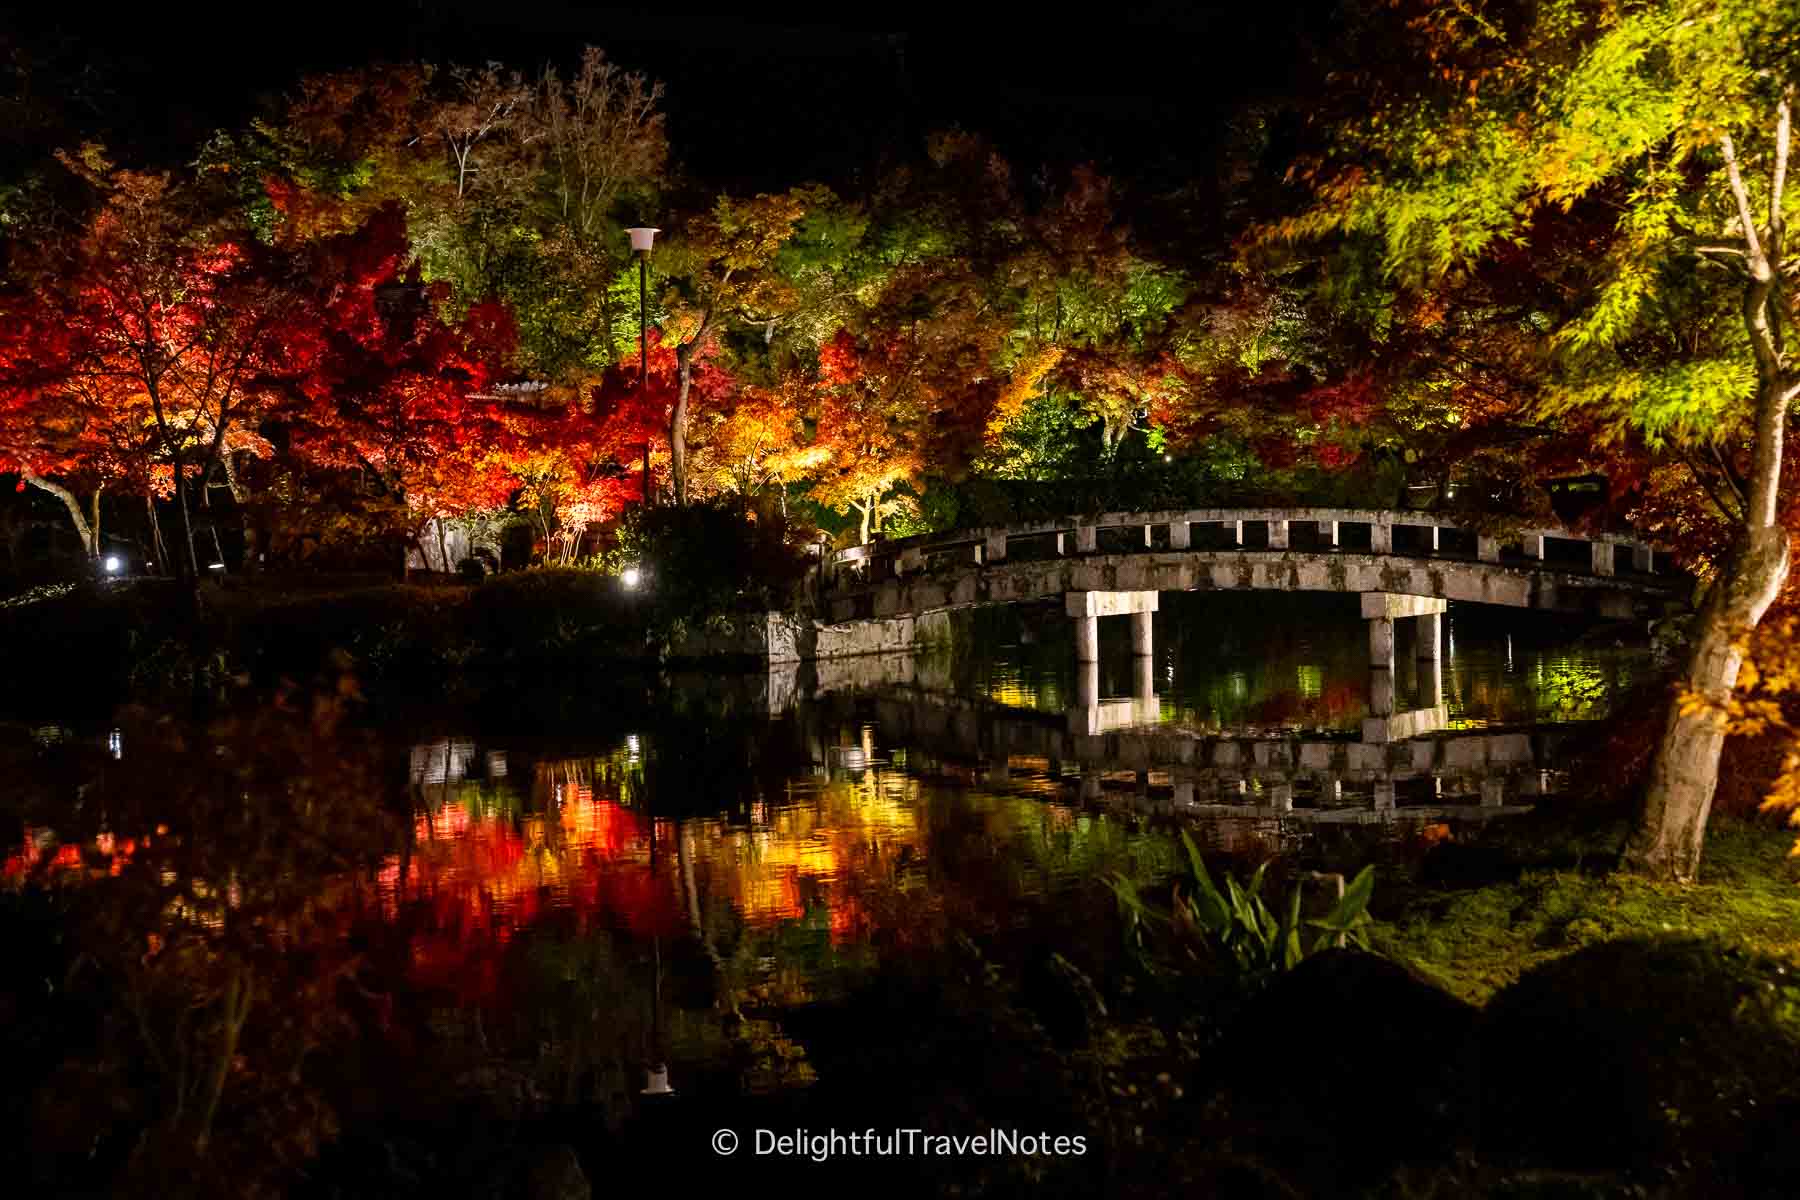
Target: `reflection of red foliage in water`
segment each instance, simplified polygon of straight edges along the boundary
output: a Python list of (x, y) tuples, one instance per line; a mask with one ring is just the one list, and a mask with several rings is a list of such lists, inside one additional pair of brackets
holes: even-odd
[[(8, 855), (0, 869), (0, 877), (21, 881), (35, 872), (50, 872), (61, 873), (86, 869), (80, 846), (72, 843), (60, 844), (47, 851), (38, 846), (39, 831), (27, 825), (19, 852)], [(105, 873), (116, 877), (138, 849), (137, 839), (115, 839), (112, 834), (103, 833), (96, 838), (90, 854), (105, 861)]]
[[(622, 928), (639, 937), (673, 933), (686, 927), (672, 884), (651, 871), (649, 830), (642, 816), (613, 801), (593, 799), (589, 786), (571, 787), (557, 812), (520, 818), (498, 814), (474, 816), (453, 800), (417, 817), (413, 848), (385, 859), (378, 874), (383, 919), (405, 931), (414, 983), (451, 992), (468, 1002), (492, 999), (498, 991), (504, 954), (515, 934), (555, 912), (581, 927), (600, 925)], [(659, 870), (673, 859), (672, 831), (659, 830)]]
[(1263, 698), (1250, 708), (1248, 715), (1252, 722), (1271, 725), (1299, 722), (1307, 720), (1334, 721), (1359, 714), (1367, 708), (1367, 701), (1362, 689), (1355, 684), (1337, 682), (1326, 685), (1317, 697), (1309, 698), (1294, 690), (1283, 691)]

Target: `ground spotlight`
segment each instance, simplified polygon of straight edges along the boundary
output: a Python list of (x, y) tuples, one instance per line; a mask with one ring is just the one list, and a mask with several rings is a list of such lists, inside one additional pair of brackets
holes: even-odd
[(110, 574), (116, 574), (120, 572), (123, 566), (123, 560), (118, 556), (112, 555), (106, 557), (103, 564), (105, 571)]
[(639, 584), (642, 577), (638, 568), (632, 567), (625, 570), (621, 577), (623, 582), (626, 587), (635, 589)]

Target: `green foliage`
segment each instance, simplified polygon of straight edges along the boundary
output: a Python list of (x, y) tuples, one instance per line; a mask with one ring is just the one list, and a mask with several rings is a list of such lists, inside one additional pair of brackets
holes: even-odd
[[(1457, 6), (1414, 23), (1406, 33), (1421, 68), (1391, 90), (1372, 86), (1360, 99), (1361, 114), (1340, 124), (1329, 156), (1311, 165), (1312, 206), (1263, 230), (1267, 241), (1335, 240), (1338, 263), (1378, 262), (1380, 279), (1353, 278), (1350, 293), (1368, 293), (1370, 283), (1414, 294), (1444, 287), (1500, 262), (1536, 273), (1548, 285), (1535, 320), (1552, 333), (1537, 363), (1540, 420), (1590, 419), (1608, 443), (1641, 436), (1649, 445), (1717, 443), (1742, 436), (1755, 378), (1742, 318), (1741, 226), (1728, 177), (1725, 148), (1732, 147), (1743, 165), (1750, 211), (1765, 213), (1776, 96), (1792, 82), (1800, 19), (1794, 7), (1741, 0), (1663, 0), (1613, 9), (1557, 0), (1519, 17), (1494, 5)], [(1797, 202), (1790, 188), (1781, 207), (1793, 212)]]
[(736, 498), (722, 498), (713, 502), (631, 509), (618, 525), (615, 545), (602, 560), (615, 572), (635, 565), (644, 575), (644, 590), (663, 619), (692, 619), (711, 614), (772, 606), (804, 569), (801, 559), (774, 525), (748, 521)]
[(984, 473), (998, 479), (1047, 481), (1076, 478), (1089, 473), (1102, 454), (1096, 437), (1090, 436), (1098, 426), (1061, 392), (1036, 395), (1025, 402), (1015, 418), (1005, 424), (997, 445), (990, 449), (979, 464)]
[(891, 537), (904, 537), (949, 531), (959, 526), (960, 498), (957, 489), (941, 481), (927, 480), (910, 501), (885, 521), (884, 533)]
[[(1331, 910), (1322, 918), (1302, 920), (1303, 884), (1297, 881), (1278, 917), (1262, 894), (1267, 864), (1260, 865), (1242, 886), (1228, 872), (1223, 892), (1214, 883), (1190, 834), (1184, 830), (1181, 837), (1188, 856), (1190, 890), (1174, 886), (1171, 906), (1165, 910), (1144, 899), (1136, 883), (1119, 874), (1109, 880), (1134, 938), (1142, 945), (1147, 925), (1168, 931), (1178, 949), (1193, 959), (1227, 964), (1243, 975), (1255, 976), (1294, 968), (1309, 954), (1331, 946), (1347, 944), (1369, 949), (1367, 908), (1373, 889), (1373, 866), (1363, 867)], [(1308, 945), (1302, 934), (1306, 928), (1317, 931)]]

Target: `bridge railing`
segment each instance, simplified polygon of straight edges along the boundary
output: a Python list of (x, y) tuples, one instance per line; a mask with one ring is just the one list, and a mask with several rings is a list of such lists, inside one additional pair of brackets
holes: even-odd
[(1204, 549), (1280, 552), (1291, 550), (1362, 552), (1459, 561), (1514, 562), (1600, 576), (1656, 574), (1662, 563), (1653, 545), (1633, 535), (1581, 534), (1558, 528), (1528, 528), (1507, 542), (1467, 528), (1453, 516), (1414, 511), (1319, 508), (1222, 508), (1106, 513), (871, 542), (827, 554), (820, 563), (824, 590), (858, 586), (919, 573), (946, 561), (978, 566), (1002, 564), (1027, 547), (1032, 558), (1109, 553), (1148, 553)]

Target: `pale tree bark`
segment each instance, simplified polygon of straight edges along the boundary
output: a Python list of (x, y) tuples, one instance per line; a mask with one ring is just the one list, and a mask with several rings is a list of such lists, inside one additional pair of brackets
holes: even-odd
[(168, 552), (160, 527), (154, 496), (147, 492), (145, 498), (147, 521), (151, 534), (151, 544), (155, 559), (155, 563), (165, 575), (168, 570), (167, 556)]
[(260, 542), (259, 532), (252, 518), (248, 505), (249, 491), (240, 478), (236, 464), (236, 454), (228, 449), (222, 449), (220, 455), (222, 473), (229, 493), (237, 506), (243, 540), (242, 570), (246, 573), (252, 573), (258, 570)]
[(1779, 102), (1767, 224), (1758, 229), (1731, 137), (1721, 136), (1720, 145), (1742, 232), (1742, 246), (1709, 251), (1726, 254), (1746, 273), (1742, 313), (1755, 357), (1757, 376), (1751, 474), (1742, 525), (1728, 563), (1713, 586), (1699, 616), (1699, 631), (1681, 682), (1685, 694), (1672, 707), (1650, 770), (1643, 808), (1625, 851), (1625, 866), (1640, 873), (1687, 882), (1696, 878), (1725, 735), (1723, 710), (1735, 687), (1742, 664), (1742, 639), (1759, 623), (1785, 581), (1789, 566), (1789, 537), (1776, 518), (1788, 409), (1800, 392), (1800, 377), (1784, 359), (1780, 326), (1781, 267), (1786, 233), (1781, 208), (1789, 153), (1792, 87)]
[(98, 491), (94, 497), (95, 519), (91, 525), (79, 499), (71, 489), (53, 480), (46, 479), (29, 470), (22, 472), (22, 477), (25, 482), (57, 498), (62, 502), (69, 514), (88, 558), (96, 558), (98, 554)]
[(688, 503), (687, 448), (686, 437), (693, 366), (696, 355), (711, 331), (714, 309), (709, 305), (702, 313), (700, 323), (694, 334), (677, 345), (678, 379), (677, 398), (670, 415), (671, 474), (678, 505), (684, 506)]

